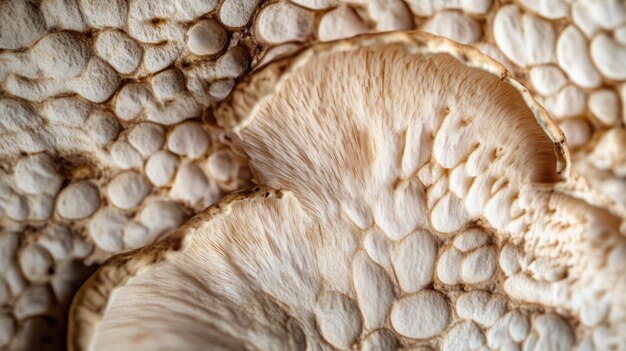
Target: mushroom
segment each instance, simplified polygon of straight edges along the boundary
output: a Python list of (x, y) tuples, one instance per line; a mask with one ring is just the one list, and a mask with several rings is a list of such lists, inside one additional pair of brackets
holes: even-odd
[[(0, 299), (4, 307), (0, 319), (0, 349), (64, 349), (66, 317), (65, 308), (74, 292), (72, 286), (83, 282), (91, 264), (98, 265), (112, 255), (147, 245), (177, 229), (181, 224), (227, 192), (248, 187), (251, 177), (246, 160), (233, 151), (229, 138), (206, 111), (228, 95), (239, 78), (281, 55), (289, 54), (310, 43), (350, 37), (362, 33), (417, 29), (473, 46), (502, 63), (557, 120), (572, 152), (572, 177), (578, 180), (559, 184), (559, 190), (577, 196), (582, 188), (586, 200), (624, 218), (626, 180), (623, 151), (626, 115), (626, 88), (623, 59), (626, 46), (626, 6), (622, 0), (529, 0), (507, 1), (477, 0), (218, 0), (113, 0), (0, 0), (0, 237), (14, 238), (17, 244), (0, 247)], [(31, 291), (49, 291), (52, 297), (33, 301)], [(21, 312), (30, 302), (39, 311), (35, 317)], [(474, 330), (466, 325), (457, 332)], [(63, 227), (62, 239), (54, 235)], [(375, 336), (386, 341), (385, 333)]]
[(626, 274), (626, 238), (619, 233), (620, 216), (593, 204), (594, 199), (571, 184), (569, 153), (563, 135), (545, 111), (500, 64), (475, 49), (426, 33), (389, 33), (315, 45), (267, 65), (244, 79), (215, 111), (216, 119), (236, 136), (236, 144), (249, 160), (257, 187), (226, 196), (160, 242), (109, 259), (78, 291), (70, 312), (69, 346), (71, 350), (139, 349), (286, 350), (323, 350), (338, 349), (395, 350), (400, 347), (429, 346), (446, 350), (512, 347), (564, 350), (580, 347), (626, 348)]

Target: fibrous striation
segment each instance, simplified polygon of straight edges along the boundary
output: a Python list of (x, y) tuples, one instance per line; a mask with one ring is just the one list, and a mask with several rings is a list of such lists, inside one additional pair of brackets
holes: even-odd
[[(0, 232), (3, 265), (0, 269), (0, 299), (6, 307), (0, 319), (0, 348), (63, 348), (65, 312), (74, 286), (92, 270), (88, 266), (101, 263), (111, 255), (146, 245), (170, 232), (228, 192), (247, 186), (251, 178), (246, 159), (231, 148), (232, 135), (219, 128), (206, 110), (227, 96), (238, 79), (263, 63), (312, 42), (332, 40), (379, 31), (419, 29), (471, 45), (500, 61), (556, 119), (572, 147), (572, 169), (609, 200), (625, 205), (624, 123), (626, 116), (626, 12), (624, 3), (616, 0), (538, 1), (443, 0), (439, 1), (366, 1), (307, 0), (279, 1), (230, 0), (176, 1), (8, 0), (0, 3)], [(454, 168), (450, 174), (432, 166), (419, 170), (417, 176), (429, 185), (430, 205), (436, 212), (456, 207), (467, 190), (467, 168)], [(454, 245), (444, 252), (452, 267), (436, 265), (435, 271), (448, 272), (452, 281), (481, 280), (472, 276), (475, 262), (489, 264), (492, 252), (513, 272), (520, 263), (494, 251), (466, 252)], [(397, 345), (386, 331), (373, 331), (364, 345)], [(466, 322), (453, 330), (471, 335), (476, 328)], [(599, 348), (604, 328), (598, 327), (597, 335), (589, 347)], [(459, 227), (461, 222), (434, 223), (440, 229)], [(543, 318), (543, 325), (550, 326), (551, 318)], [(33, 302), (33, 312), (22, 313)]]

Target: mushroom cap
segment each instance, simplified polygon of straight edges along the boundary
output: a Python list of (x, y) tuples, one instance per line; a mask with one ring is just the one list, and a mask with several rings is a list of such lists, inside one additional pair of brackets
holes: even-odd
[[(429, 153), (444, 169), (453, 169), (474, 155), (495, 153), (482, 158), (480, 162), (494, 162), (492, 175), (498, 179), (502, 173), (515, 178), (525, 178), (520, 183), (551, 183), (568, 178), (570, 169), (570, 158), (563, 134), (547, 113), (532, 97), (525, 88), (510, 76), (503, 66), (475, 49), (444, 38), (420, 32), (367, 35), (347, 40), (314, 45), (291, 56), (273, 63), (245, 78), (225, 101), (219, 105), (215, 114), (220, 124), (238, 134), (242, 140), (257, 182), (278, 189), (306, 188), (299, 200), (309, 204), (319, 197), (339, 198), (372, 197), (368, 190), (378, 191), (380, 185), (397, 175), (401, 179), (407, 179), (423, 165)], [(377, 48), (398, 53), (387, 61), (383, 59), (381, 72), (371, 67)], [(404, 150), (396, 150), (385, 156), (382, 150), (391, 146), (393, 138), (404, 143)], [(361, 85), (389, 78), (386, 86), (359, 91)], [(384, 168), (397, 166), (384, 160), (386, 156), (402, 158), (402, 165), (395, 170), (398, 174)], [(333, 68), (326, 80), (313, 80), (314, 72), (330, 71), (327, 67)], [(395, 68), (384, 68), (388, 65), (405, 65), (406, 72)], [(351, 67), (367, 67), (363, 76)], [(323, 177), (309, 177), (311, 171), (323, 173)], [(372, 165), (372, 157), (381, 158), (381, 162)], [(345, 153), (337, 152), (337, 145), (343, 145)], [(278, 103), (283, 100), (294, 101), (290, 104)], [(360, 109), (352, 110), (351, 105), (359, 105)], [(354, 199), (355, 204), (368, 201)], [(321, 118), (329, 114), (336, 118)], [(524, 151), (508, 152), (512, 149), (520, 149)]]
[[(553, 192), (569, 173), (569, 157), (562, 134), (546, 113), (502, 66), (471, 48), (432, 35), (389, 33), (312, 46), (264, 67), (242, 82), (216, 111), (217, 121), (237, 134), (259, 184), (255, 189), (227, 196), (158, 243), (110, 258), (84, 285), (74, 299), (70, 313), (69, 349), (161, 348), (266, 349), (339, 349), (384, 343), (412, 345), (421, 340), (438, 346), (446, 336), (461, 333), (451, 304), (460, 309), (459, 288), (492, 290), (506, 278), (503, 291), (516, 299), (513, 310), (526, 313), (525, 306), (538, 303), (566, 311), (563, 316), (532, 311), (533, 329), (537, 342), (571, 349), (575, 337), (568, 320), (589, 305), (571, 299), (570, 280), (589, 276), (569, 253), (588, 248), (584, 245), (570, 247), (555, 223), (581, 233), (595, 226), (610, 243), (614, 259), (606, 270), (618, 278), (617, 287), (598, 286), (618, 293), (626, 291), (621, 274), (613, 269), (622, 264), (626, 245), (614, 231), (620, 220), (605, 211), (575, 200), (581, 220), (568, 215), (569, 196)], [(543, 274), (556, 280), (553, 297), (550, 285), (531, 285), (530, 268), (508, 263), (511, 272), (497, 272), (496, 253), (508, 260), (517, 249), (545, 263)], [(486, 232), (490, 237), (463, 252), (451, 246), (451, 239), (478, 231)], [(506, 286), (518, 289), (526, 284), (533, 293), (515, 295)], [(502, 311), (492, 313), (499, 321), (512, 319)], [(561, 257), (550, 257), (550, 247), (557, 247)], [(561, 268), (573, 274), (569, 277), (557, 274)], [(463, 328), (479, 331), (473, 324)]]

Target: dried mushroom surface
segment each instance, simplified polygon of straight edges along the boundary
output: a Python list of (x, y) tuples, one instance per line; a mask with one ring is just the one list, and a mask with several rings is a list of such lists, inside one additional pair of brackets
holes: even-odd
[(619, 231), (621, 219), (609, 211), (558, 189), (572, 181), (562, 132), (520, 84), (509, 77), (504, 67), (472, 48), (426, 34), (391, 33), (316, 46), (269, 65), (248, 76), (216, 110), (217, 120), (237, 135), (237, 146), (249, 159), (255, 180), (262, 186), (223, 199), (161, 242), (109, 260), (79, 291), (70, 315), (70, 346), (75, 350), (158, 349), (275, 350), (391, 350), (421, 348), (449, 350), (559, 350), (626, 349), (626, 273), (626, 239)]
[[(230, 93), (237, 79), (256, 67), (311, 42), (333, 40), (371, 32), (419, 29), (471, 45), (502, 63), (556, 119), (572, 151), (572, 171), (580, 177), (582, 187), (608, 196), (595, 204), (602, 207), (611, 202), (626, 205), (625, 157), (626, 139), (626, 10), (623, 0), (574, 1), (424, 0), (349, 1), (323, 0), (260, 1), (254, 0), (143, 1), (133, 0), (5, 0), (0, 2), (0, 304), (0, 349), (63, 349), (67, 307), (77, 285), (109, 256), (148, 244), (166, 235), (225, 194), (249, 185), (250, 175), (246, 160), (231, 149), (232, 136), (225, 133), (205, 111)], [(384, 332), (373, 337), (384, 345), (388, 339)], [(603, 328), (593, 340), (603, 340)]]

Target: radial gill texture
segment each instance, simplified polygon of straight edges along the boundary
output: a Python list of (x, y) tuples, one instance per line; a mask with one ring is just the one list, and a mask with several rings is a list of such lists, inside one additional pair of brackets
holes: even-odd
[[(107, 0), (0, 0), (0, 305), (0, 348), (50, 350), (64, 349), (67, 308), (76, 288), (95, 268), (111, 255), (142, 247), (168, 234), (228, 192), (250, 186), (249, 162), (231, 144), (235, 137), (218, 126), (209, 109), (228, 95), (238, 79), (273, 58), (292, 53), (305, 44), (345, 38), (364, 33), (418, 29), (475, 47), (503, 64), (549, 112), (564, 132), (572, 154), (572, 172), (580, 178), (580, 188), (595, 191), (603, 204), (626, 205), (626, 82), (626, 7), (621, 0), (405, 0), (263, 0)], [(584, 312), (596, 324), (594, 337), (581, 341), (585, 347), (601, 349), (606, 331), (600, 295), (597, 310)], [(443, 192), (460, 173), (444, 173), (435, 168), (421, 170), (436, 191)], [(386, 330), (375, 330), (361, 347), (379, 349), (396, 343)], [(329, 294), (319, 312), (322, 319), (329, 306), (342, 306), (349, 312), (353, 306), (342, 297)], [(554, 329), (551, 316), (534, 319), (535, 335), (550, 335)], [(469, 335), (478, 329), (469, 322), (454, 328), (454, 335)], [(428, 294), (400, 300), (404, 303), (438, 299)], [(518, 267), (517, 259), (501, 259), (496, 267)], [(497, 252), (488, 250), (472, 262), (485, 262)], [(446, 260), (460, 260), (475, 256), (452, 252)], [(456, 200), (450, 195), (437, 202), (453, 206)], [(405, 285), (418, 286), (424, 280), (411, 281), (398, 277)], [(501, 249), (517, 257), (518, 252), (505, 245)], [(336, 347), (346, 346), (345, 332)]]

